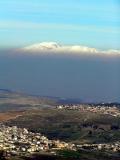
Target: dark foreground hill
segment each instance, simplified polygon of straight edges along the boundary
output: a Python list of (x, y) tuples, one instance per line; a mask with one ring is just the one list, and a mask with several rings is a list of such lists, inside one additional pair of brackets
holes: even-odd
[[(24, 156), (18, 157), (12, 156), (14, 157), (9, 158), (9, 160), (120, 160), (120, 156), (118, 154), (117, 156), (108, 154), (104, 152), (96, 152), (98, 151), (93, 152), (77, 151), (61, 150), (63, 151), (58, 151), (57, 155), (43, 154), (36, 154), (29, 156)], [(0, 160), (8, 160), (8, 158), (5, 158), (5, 157), (2, 151), (0, 153), (0, 157), (1, 159)]]

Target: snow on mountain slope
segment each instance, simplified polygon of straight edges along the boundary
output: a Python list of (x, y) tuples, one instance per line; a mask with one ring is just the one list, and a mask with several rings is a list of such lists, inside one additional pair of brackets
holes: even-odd
[(31, 51), (29, 50), (37, 51), (41, 51), (54, 50), (60, 48), (60, 45), (55, 42), (44, 42), (40, 43), (34, 44), (33, 45), (25, 47), (25, 48), (23, 49), (27, 51), (28, 50)]
[(80, 55), (78, 54), (85, 54), (83, 53), (90, 54), (96, 54), (94, 55), (98, 54), (97, 55), (103, 54), (101, 55), (120, 55), (120, 50), (115, 50), (111, 49), (107, 50), (98, 50), (98, 49), (85, 46), (77, 45), (61, 45), (55, 42), (43, 42), (41, 43), (34, 44), (23, 48), (22, 47), (22, 51), (26, 52), (30, 52), (32, 53), (34, 52), (38, 54), (45, 53), (50, 53), (48, 52), (57, 53), (64, 53), (68, 54), (68, 53), (72, 54), (72, 53)]

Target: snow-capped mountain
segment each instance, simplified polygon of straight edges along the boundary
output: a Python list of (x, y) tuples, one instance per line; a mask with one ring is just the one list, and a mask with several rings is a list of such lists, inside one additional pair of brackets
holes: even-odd
[(26, 50), (31, 51), (29, 50), (34, 51), (42, 51), (55, 50), (60, 48), (61, 46), (55, 42), (41, 42), (43, 43), (39, 43), (28, 46), (23, 49), (25, 50), (28, 51)]
[(38, 51), (36, 52), (43, 51), (56, 51), (61, 52), (59, 51), (63, 51), (67, 52), (65, 51), (74, 52), (91, 52), (95, 53), (93, 52), (97, 53), (98, 51), (94, 48), (90, 48), (85, 46), (77, 45), (61, 45), (55, 42), (41, 42), (43, 43), (39, 43), (28, 46), (23, 48), (23, 50), (28, 51)]
[(62, 53), (60, 52), (67, 54), (71, 53), (78, 54), (78, 55), (81, 54), (85, 54), (83, 53), (90, 54), (94, 54), (101, 55), (99, 54), (106, 55), (120, 55), (120, 50), (111, 49), (107, 50), (101, 50), (94, 48), (85, 46), (77, 45), (61, 45), (55, 42), (41, 42), (43, 43), (39, 43), (24, 47), (23, 49), (22, 47), (22, 51), (26, 52), (30, 52), (34, 53), (33, 52), (41, 54), (39, 53), (50, 53), (48, 52), (57, 53)]

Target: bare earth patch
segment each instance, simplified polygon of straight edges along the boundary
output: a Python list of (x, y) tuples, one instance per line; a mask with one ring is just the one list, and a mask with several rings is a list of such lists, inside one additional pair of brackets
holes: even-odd
[(0, 113), (0, 122), (4, 122), (12, 119), (15, 119), (23, 115), (24, 112), (22, 111), (10, 111), (12, 112), (8, 112)]

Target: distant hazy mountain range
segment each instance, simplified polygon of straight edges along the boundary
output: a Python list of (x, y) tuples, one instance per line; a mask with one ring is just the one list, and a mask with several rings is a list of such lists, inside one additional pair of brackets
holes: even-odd
[(42, 103), (45, 104), (57, 104), (55, 103), (62, 104), (77, 104), (82, 103), (82, 100), (80, 99), (64, 98), (59, 97), (45, 96), (31, 95), (23, 93), (17, 92), (18, 91), (14, 91), (7, 89), (0, 89), (0, 104), (4, 103), (19, 104), (23, 104), (38, 105)]
[(24, 105), (33, 105), (48, 104), (53, 104), (56, 102), (54, 101), (53, 100), (46, 97), (33, 96), (23, 93), (21, 93), (19, 92), (6, 89), (0, 89), (0, 104), (6, 104), (4, 103), (9, 104), (16, 104), (21, 105), (19, 104)]
[(0, 89), (0, 104), (9, 104), (26, 105), (34, 105), (32, 106), (44, 104), (50, 105), (63, 104), (86, 104), (90, 103), (88, 104), (101, 105), (119, 105), (119, 103), (115, 102), (110, 102), (106, 103), (100, 102), (102, 103), (90, 102), (86, 100), (83, 100), (76, 98), (77, 99), (73, 98), (69, 98), (57, 97), (47, 96), (31, 95), (24, 93), (19, 92), (10, 90), (8, 89)]

